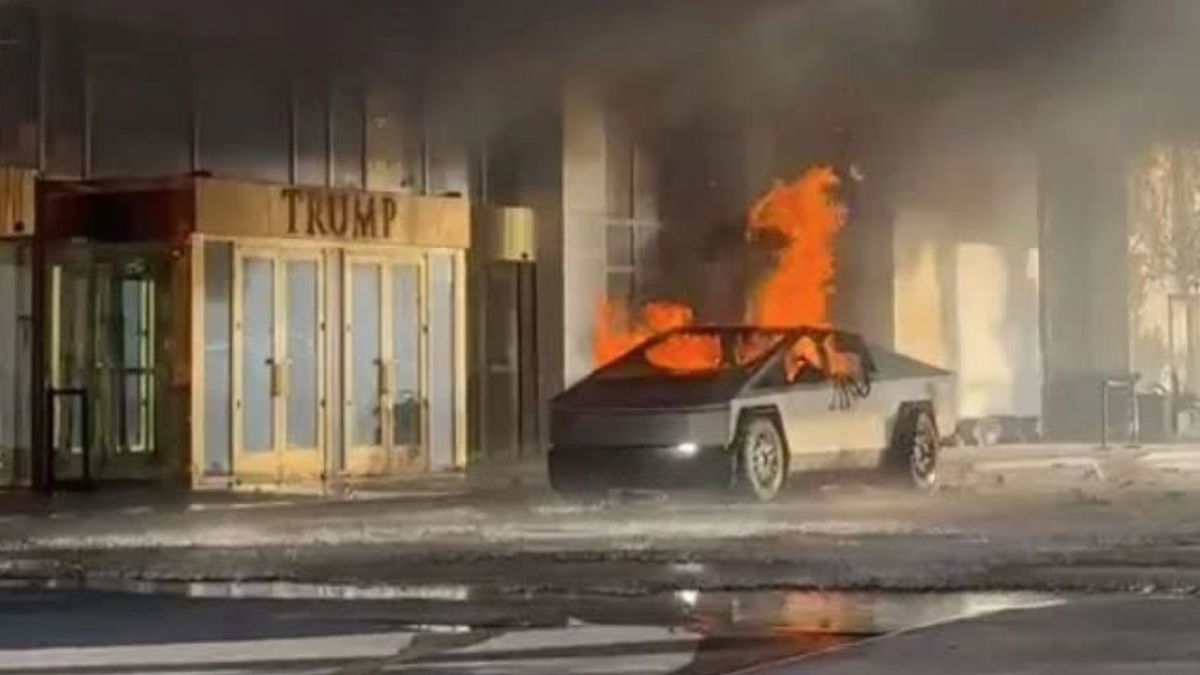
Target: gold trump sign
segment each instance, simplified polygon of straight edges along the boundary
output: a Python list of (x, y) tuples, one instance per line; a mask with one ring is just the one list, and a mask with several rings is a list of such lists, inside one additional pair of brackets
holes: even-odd
[(467, 248), (470, 243), (470, 209), (467, 200), (455, 197), (425, 197), (398, 193), (285, 186), (206, 178), (196, 182), (196, 229), (200, 232), (230, 236), (251, 236), (459, 248)]
[(296, 188), (284, 188), (280, 191), (287, 205), (287, 230), (290, 235), (303, 234), (312, 237), (332, 236), (339, 238), (389, 240), (399, 212), (395, 196), (370, 193), (355, 193)]

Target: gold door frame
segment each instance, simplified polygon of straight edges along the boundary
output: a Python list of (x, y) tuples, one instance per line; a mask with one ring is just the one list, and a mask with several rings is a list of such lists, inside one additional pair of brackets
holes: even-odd
[[(277, 290), (278, 265), (272, 249), (234, 244), (231, 289), (232, 304), (231, 359), (231, 403), (233, 407), (231, 418), (232, 446), (232, 460), (231, 469), (236, 481), (246, 483), (278, 482), (281, 477), (277, 455), (279, 443), (278, 413), (275, 396), (271, 396), (271, 449), (254, 452), (247, 452), (244, 445), (245, 412), (244, 408), (245, 314), (244, 272), (247, 258), (263, 259), (272, 262), (272, 311), (278, 311)], [(278, 314), (273, 319), (271, 354), (273, 359), (277, 355), (278, 329)]]
[[(264, 253), (299, 252), (322, 258), (319, 280), (320, 330), (320, 397), (324, 401), (319, 429), (321, 467), (316, 471), (306, 464), (302, 473), (315, 478), (331, 470), (347, 476), (365, 476), (372, 463), (384, 457), (356, 454), (350, 444), (352, 429), (346, 402), (351, 384), (348, 371), (352, 346), (345, 324), (353, 305), (349, 302), (351, 265), (356, 261), (366, 260), (384, 265), (385, 276), (395, 264), (415, 264), (418, 272), (420, 421), (421, 453), (418, 461), (388, 468), (404, 472), (426, 470), (429, 462), (428, 393), (429, 389), (428, 350), (428, 254), (435, 253), (452, 254), (455, 260), (455, 383), (457, 406), (454, 457), (456, 469), (466, 465), (465, 368), (466, 353), (465, 262), (462, 250), (441, 248), (378, 246), (330, 246), (328, 242), (258, 237), (215, 236), (197, 233), (191, 237), (191, 400), (191, 444), (192, 484), (200, 489), (230, 487), (245, 476), (240, 450), (243, 421), (237, 402), (242, 392), (241, 334), (238, 325), (241, 316), (242, 266), (239, 253), (245, 250)], [(223, 241), (233, 246), (230, 274), (230, 339), (230, 474), (207, 475), (209, 430), (205, 428), (205, 333), (206, 243)], [(381, 292), (392, 293), (392, 282), (384, 277)], [(380, 317), (390, 332), (391, 317)], [(337, 340), (327, 331), (340, 330)], [(340, 282), (341, 289), (329, 287)]]
[[(326, 385), (327, 356), (325, 286), (325, 262), (323, 252), (286, 249), (278, 252), (276, 300), (280, 314), (277, 323), (283, 328), (276, 337), (277, 354), (282, 361), (283, 390), (278, 402), (280, 423), (278, 449), (281, 454), (281, 482), (315, 482), (323, 479), (326, 465), (326, 418), (328, 395)], [(288, 343), (288, 329), (290, 325), (290, 291), (287, 280), (288, 264), (295, 262), (310, 262), (315, 264), (315, 300), (314, 315), (316, 322), (316, 374), (314, 384), (316, 396), (315, 447), (295, 447), (290, 444), (288, 410), (291, 393), (291, 378), (290, 367), (292, 360)]]
[[(317, 248), (282, 248), (263, 244), (243, 244), (235, 242), (231, 286), (233, 322), (231, 360), (231, 390), (232, 474), (237, 482), (315, 482), (321, 480), (325, 472), (327, 445), (325, 441), (327, 400), (326, 376), (327, 358), (325, 327), (325, 263), (323, 253)], [(314, 262), (317, 266), (317, 382), (318, 402), (316, 448), (291, 448), (287, 433), (288, 379), (287, 329), (288, 325), (287, 264), (296, 261)], [(246, 452), (243, 437), (245, 418), (243, 381), (245, 350), (244, 262), (248, 259), (268, 260), (272, 265), (272, 300), (273, 304), (271, 417), (272, 447), (269, 451)]]
[[(347, 476), (366, 476), (416, 472), (426, 470), (429, 460), (428, 439), (427, 298), (426, 264), (421, 251), (400, 249), (383, 251), (352, 247), (343, 250), (342, 269), (342, 352), (341, 356), (342, 396), (342, 473)], [(372, 265), (379, 270), (380, 288), (379, 302), (380, 306), (380, 383), (377, 399), (380, 406), (380, 445), (355, 445), (353, 434), (354, 379), (353, 374), (353, 267), (360, 264)], [(418, 313), (418, 399), (420, 403), (420, 442), (414, 462), (408, 452), (403, 457), (391, 443), (394, 436), (394, 323), (394, 269), (398, 266), (411, 266), (417, 271)]]

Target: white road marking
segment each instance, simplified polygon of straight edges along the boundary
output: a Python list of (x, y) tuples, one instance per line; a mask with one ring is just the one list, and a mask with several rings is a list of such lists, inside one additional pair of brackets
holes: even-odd
[(230, 664), (269, 661), (288, 661), (381, 658), (395, 654), (409, 645), (413, 634), (409, 632), (380, 633), (241, 641), (220, 641), (93, 647), (65, 647), (34, 649), (0, 649), (0, 673), (90, 667), (127, 667), (136, 672), (138, 668), (174, 666), (201, 666), (205, 664)]
[[(383, 672), (487, 673), (491, 675), (559, 675), (566, 673), (601, 675), (628, 673), (670, 673), (678, 671), (693, 662), (701, 636), (689, 631), (658, 626), (603, 626), (573, 621), (567, 629), (534, 629), (505, 633), (475, 645), (449, 650), (445, 654), (455, 660), (439, 660), (436, 656), (416, 667), (401, 662), (383, 666)], [(564, 654), (557, 650), (576, 650), (577, 654)], [(480, 654), (480, 660), (470, 660), (472, 654)], [(538, 654), (548, 648), (551, 652)]]
[[(674, 672), (692, 661), (701, 635), (690, 631), (654, 626), (603, 626), (574, 622), (568, 628), (522, 630), (488, 637), (475, 644), (428, 652), (427, 647), (417, 648), (415, 654), (405, 652), (412, 644), (413, 632), (234, 641), (184, 642), (162, 644), (16, 650), (0, 650), (0, 673), (96, 668), (148, 675), (161, 669), (178, 674), (183, 667), (211, 675), (215, 672), (241, 672), (237, 664), (296, 663), (307, 661), (377, 660), (377, 666), (387, 672), (408, 670), (410, 656), (419, 654), (430, 660), (420, 667), (432, 669), (447, 668), (452, 672), (531, 673), (554, 675), (565, 672), (595, 673)], [(443, 660), (436, 656), (440, 652), (455, 659)], [(562, 650), (578, 650), (578, 654), (563, 654)], [(314, 668), (312, 672), (326, 672), (328, 668)], [(479, 662), (468, 658), (479, 653)], [(655, 647), (648, 651), (641, 651), (648, 644)], [(231, 670), (213, 671), (225, 665)], [(508, 658), (495, 659), (498, 653)]]

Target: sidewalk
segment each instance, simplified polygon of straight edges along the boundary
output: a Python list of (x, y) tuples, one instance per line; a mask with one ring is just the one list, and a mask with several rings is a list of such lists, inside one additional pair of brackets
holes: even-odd
[[(188, 490), (156, 487), (102, 486), (91, 492), (59, 492), (47, 495), (25, 490), (0, 490), (0, 519), (22, 516), (68, 517), (72, 514), (120, 514), (222, 511), (338, 503), (389, 501), (408, 503), (413, 510), (482, 501), (497, 502), (543, 501), (549, 494), (543, 458), (534, 456), (521, 462), (478, 464), (469, 471), (410, 477), (355, 481), (325, 490), (314, 488), (245, 487), (229, 490)], [(1035, 491), (1103, 490), (1137, 488), (1172, 490), (1200, 490), (1200, 445), (1153, 445), (1134, 447), (1115, 446), (1104, 449), (1092, 444), (1033, 444), (980, 447), (969, 446), (945, 448), (941, 456), (941, 482), (946, 489), (974, 491)]]
[(586, 504), (556, 498), (537, 487), (418, 496), (379, 488), (380, 498), (318, 498), (230, 493), (175, 496), (151, 492), (101, 492), (51, 499), (28, 515), (0, 513), (0, 583), (8, 579), (251, 582), (375, 584), (445, 588), (581, 591), (615, 594), (699, 588), (717, 590), (770, 587), (941, 590), (996, 588), (1115, 590), (1200, 588), (1200, 447), (1097, 448), (1058, 446), (947, 449), (943, 468), (948, 488), (935, 494), (896, 488), (870, 474), (799, 480), (775, 502), (764, 504), (719, 494), (677, 495), (664, 499), (634, 495)]
[(189, 491), (177, 488), (121, 485), (117, 486), (102, 486), (90, 491), (62, 491), (46, 494), (27, 489), (0, 490), (0, 519), (22, 516), (60, 517), (64, 514), (85, 513), (111, 513), (178, 512), (248, 508), (276, 505), (280, 506), (323, 501), (319, 496), (270, 492), (229, 491)]
[(1113, 445), (1104, 448), (1094, 444), (1072, 443), (1037, 444), (978, 447), (970, 446), (946, 448), (940, 457), (944, 484), (956, 488), (1023, 487), (1036, 490), (1078, 488), (1127, 488), (1200, 489), (1200, 445), (1184, 444), (1131, 446)]
[(544, 458), (539, 456), (515, 463), (479, 463), (466, 472), (457, 471), (415, 476), (362, 479), (326, 486), (244, 486), (228, 489), (188, 489), (142, 485), (101, 485), (90, 491), (62, 491), (46, 494), (26, 489), (0, 489), (0, 520), (21, 516), (60, 517), (83, 513), (93, 514), (107, 513), (124, 514), (217, 511), (371, 501), (404, 501), (426, 506), (481, 498), (502, 501), (543, 496), (548, 490)]

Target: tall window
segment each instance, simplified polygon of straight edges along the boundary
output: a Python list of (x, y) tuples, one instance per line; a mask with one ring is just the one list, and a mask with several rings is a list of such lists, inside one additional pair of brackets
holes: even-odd
[(654, 247), (659, 227), (658, 221), (626, 219), (613, 219), (608, 222), (606, 233), (606, 295), (610, 300), (631, 301), (644, 281), (643, 275), (654, 255)]
[(623, 301), (628, 304), (645, 285), (647, 271), (653, 269), (654, 249), (659, 231), (656, 207), (653, 200), (652, 165), (639, 143), (629, 120), (618, 114), (610, 114), (606, 120), (607, 151), (606, 156), (606, 175), (608, 215), (606, 234), (606, 295), (612, 301)]

